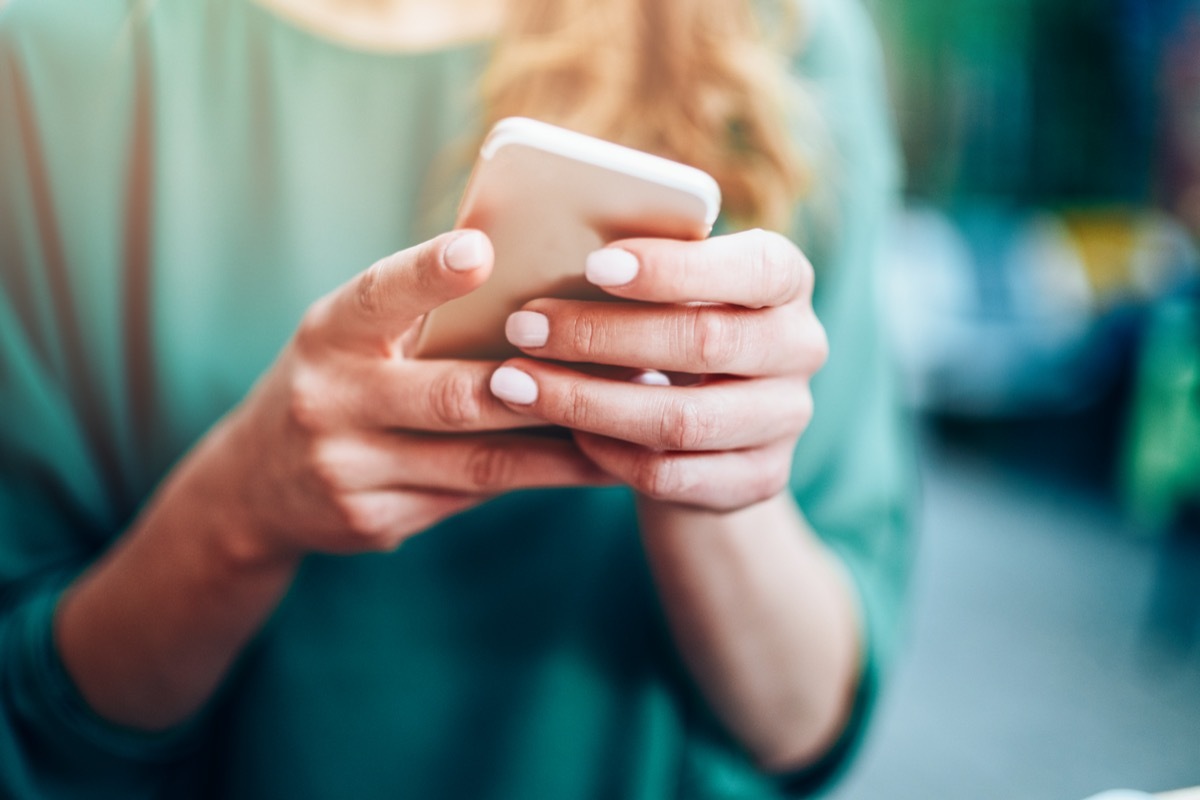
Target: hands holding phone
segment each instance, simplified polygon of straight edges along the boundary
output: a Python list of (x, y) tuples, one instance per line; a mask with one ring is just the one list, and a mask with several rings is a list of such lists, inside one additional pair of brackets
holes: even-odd
[[(647, 239), (618, 241), (589, 259), (589, 278), (632, 304), (537, 299), (513, 317), (509, 336), (533, 357), (497, 362), (410, 357), (421, 319), (429, 310), (482, 286), (494, 265), (491, 242), (479, 231), (456, 231), (383, 259), (310, 307), (288, 345), (244, 401), (211, 430), (165, 479), (122, 542), (74, 585), (60, 605), (57, 633), (65, 665), (98, 712), (122, 724), (159, 729), (182, 721), (209, 698), (229, 665), (289, 585), (301, 558), (309, 552), (350, 553), (392, 549), (410, 536), (495, 495), (519, 488), (628, 483), (647, 496), (693, 507), (731, 509), (777, 494), (787, 481), (793, 445), (810, 417), (809, 378), (825, 358), (825, 336), (810, 307), (811, 268), (783, 237), (755, 231), (699, 242)], [(716, 651), (702, 648), (699, 663), (721, 663), (729, 632), (747, 630), (737, 608), (709, 602), (728, 593), (711, 587), (733, 578), (738, 597), (758, 595), (804, 540), (795, 514), (762, 514), (748, 519), (762, 527), (749, 586), (743, 573), (730, 576), (688, 536), (658, 536), (655, 552), (678, 567), (666, 571), (664, 599), (686, 622), (706, 624)], [(694, 385), (656, 386), (590, 375), (542, 358), (708, 376)], [(717, 676), (712, 683), (725, 708), (759, 707), (728, 688), (758, 686), (754, 680)], [(786, 619), (794, 617), (794, 588), (826, 585), (784, 569)], [(527, 432), (548, 423), (573, 428), (574, 439), (554, 439)], [(778, 710), (772, 700), (735, 729), (757, 729)], [(769, 624), (766, 641), (786, 641)], [(174, 665), (164, 681), (160, 665)], [(110, 646), (118, 634), (128, 646)]]
[[(824, 333), (811, 308), (812, 269), (799, 251), (782, 236), (758, 230), (693, 242), (660, 239), (624, 240), (589, 257), (587, 278), (615, 296), (643, 302), (619, 303), (538, 299), (510, 317), (508, 338), (531, 357), (504, 362), (409, 358), (422, 314), (485, 283), (494, 257), (486, 235), (458, 230), (384, 259), (312, 306), (283, 354), (232, 419), (239, 458), (231, 459), (229, 475), (238, 475), (246, 524), (235, 527), (254, 533), (245, 550), (270, 556), (314, 551), (342, 553), (388, 549), (438, 521), (501, 493), (522, 488), (627, 483), (651, 499), (725, 511), (776, 495), (786, 485), (795, 443), (812, 414), (808, 381), (827, 355)], [(547, 361), (601, 364), (698, 376), (690, 385), (661, 386), (600, 377)], [(572, 429), (575, 441), (532, 435), (526, 429), (551, 424)]]
[[(797, 652), (851, 664), (853, 646), (808, 646), (854, 628), (824, 610), (843, 593), (840, 580), (815, 553), (798, 510), (783, 503), (757, 505), (746, 515), (705, 515), (681, 525), (680, 506), (732, 510), (778, 494), (787, 482), (794, 444), (812, 413), (808, 381), (825, 359), (826, 339), (810, 305), (812, 270), (800, 252), (781, 236), (755, 231), (700, 241), (646, 238), (617, 241), (587, 257), (587, 280), (629, 303), (542, 299), (531, 301), (508, 321), (509, 338), (530, 357), (506, 361), (414, 357), (426, 315), (484, 286), (496, 265), (491, 238), (469, 226), (384, 258), (311, 306), (285, 348), (246, 398), (208, 432), (160, 484), (126, 534), (70, 587), (56, 613), (55, 633), (64, 664), (91, 705), (103, 716), (124, 725), (157, 730), (177, 724), (200, 708), (291, 583), (304, 554), (385, 551), (449, 516), (516, 488), (626, 484), (666, 504), (650, 505), (655, 544), (647, 549), (661, 583), (662, 597), (701, 680), (734, 731), (773, 731), (781, 697), (796, 693), (793, 676), (812, 672)], [(571, 363), (660, 371), (679, 376), (676, 386), (647, 385), (572, 369)], [(743, 672), (734, 646), (748, 630), (787, 669)], [(578, 267), (591, 243), (568, 259), (503, 227), (527, 254)], [(730, 534), (748, 528), (763, 536), (735, 537), (732, 548), (749, 547), (748, 570), (726, 570)], [(835, 731), (841, 711), (808, 715), (815, 700), (806, 696), (786, 702)], [(528, 431), (549, 424), (569, 428), (573, 438), (548, 438)], [(843, 697), (824, 679), (814, 682), (816, 698)], [(851, 670), (815, 665), (837, 685)], [(698, 548), (691, 533), (706, 526), (715, 532)], [(817, 610), (812, 620), (796, 622), (797, 607)], [(721, 604), (731, 594), (746, 603)]]
[(552, 424), (570, 427), (581, 450), (602, 468), (650, 498), (714, 510), (736, 509), (778, 494), (787, 484), (795, 445), (812, 414), (809, 380), (825, 361), (828, 342), (811, 306), (812, 268), (797, 248), (784, 237), (761, 229), (694, 242), (642, 238), (617, 242), (589, 256), (586, 277), (616, 297), (643, 302), (618, 304), (548, 299), (535, 300), (508, 318), (508, 340), (533, 358), (683, 373), (701, 380), (678, 386), (646, 385), (595, 376), (532, 358), (510, 360), (492, 375), (491, 390), (511, 408)]

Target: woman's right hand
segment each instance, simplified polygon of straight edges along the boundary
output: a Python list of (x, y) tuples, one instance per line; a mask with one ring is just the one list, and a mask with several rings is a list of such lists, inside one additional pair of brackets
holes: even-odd
[(188, 718), (207, 702), (235, 659), (289, 588), (300, 558), (309, 552), (348, 553), (389, 549), (441, 519), (510, 489), (612, 482), (566, 441), (522, 434), (521, 429), (545, 423), (505, 407), (487, 390), (494, 363), (409, 359), (406, 349), (426, 311), (476, 288), (487, 279), (493, 260), (492, 247), (482, 233), (461, 230), (385, 258), (311, 307), (288, 345), (244, 401), (222, 420), (164, 480), (128, 530), (68, 588), (55, 614), (54, 635), (66, 670), (93, 709), (102, 717), (132, 728), (162, 731)]
[(244, 402), (225, 421), (215, 468), (237, 507), (234, 552), (246, 559), (294, 558), (308, 552), (347, 553), (388, 550), (440, 520), (504, 492), (520, 488), (607, 484), (613, 480), (586, 459), (571, 440), (524, 434), (520, 430), (546, 423), (507, 408), (487, 389), (495, 362), (410, 359), (408, 353), (424, 313), (481, 285), (489, 276), (494, 256), (488, 237), (477, 231), (455, 231), (385, 258), (311, 306), (285, 350)]

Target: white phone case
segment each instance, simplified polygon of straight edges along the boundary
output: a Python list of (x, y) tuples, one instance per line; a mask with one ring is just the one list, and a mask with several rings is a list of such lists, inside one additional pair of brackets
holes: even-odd
[(495, 270), (486, 284), (470, 294), (447, 303), (427, 315), (414, 350), (419, 357), (501, 359), (519, 352), (505, 341), (504, 326), (508, 315), (532, 299), (546, 297), (598, 300), (616, 299), (586, 282), (583, 268), (587, 254), (611, 241), (637, 236), (700, 240), (709, 234), (721, 208), (718, 184), (705, 172), (682, 164), (534, 120), (514, 117), (498, 121), (485, 140), (460, 206), (456, 227), (480, 229), (490, 237), (496, 252)]

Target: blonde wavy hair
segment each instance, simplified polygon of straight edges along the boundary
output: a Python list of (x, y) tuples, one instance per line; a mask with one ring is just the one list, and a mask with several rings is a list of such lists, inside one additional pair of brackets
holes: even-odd
[(811, 175), (794, 141), (788, 111), (804, 103), (797, 86), (788, 76), (786, 48), (798, 29), (793, 3), (777, 2), (772, 18), (786, 34), (771, 42), (755, 12), (766, 4), (747, 0), (509, 0), (505, 26), (480, 88), (486, 123), (511, 115), (530, 116), (675, 159), (709, 171), (722, 187), (725, 215), (735, 224), (785, 228), (797, 202), (810, 187)]

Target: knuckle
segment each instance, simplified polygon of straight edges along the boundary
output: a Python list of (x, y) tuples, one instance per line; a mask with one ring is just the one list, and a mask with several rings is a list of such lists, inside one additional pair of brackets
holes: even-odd
[(677, 459), (666, 457), (660, 454), (648, 452), (640, 457), (635, 467), (633, 485), (643, 494), (651, 498), (661, 500), (674, 499), (686, 489), (686, 480), (681, 462)]
[(306, 354), (314, 352), (318, 347), (324, 343), (332, 310), (333, 300), (329, 297), (323, 297), (312, 304), (304, 313), (298, 325), (293, 339), (297, 349), (301, 353)]
[(814, 400), (811, 390), (807, 384), (806, 384), (799, 393), (796, 409), (797, 433), (802, 432), (808, 427), (812, 420), (814, 413)]
[(719, 426), (714, 416), (706, 411), (694, 399), (684, 398), (670, 405), (662, 418), (661, 440), (667, 449), (689, 451), (705, 449), (715, 436)]
[(693, 310), (692, 327), (691, 332), (702, 370), (706, 373), (726, 372), (741, 345), (740, 325), (732, 317), (709, 308), (699, 307)]
[(484, 413), (483, 389), (470, 373), (454, 371), (446, 374), (434, 383), (430, 398), (431, 412), (435, 420), (447, 429), (461, 429), (470, 428), (480, 423)]
[(760, 467), (755, 469), (747, 476), (737, 482), (733, 491), (718, 504), (722, 511), (736, 511), (765, 501), (775, 497), (787, 489), (790, 481), (790, 458), (772, 456)]
[(602, 326), (597, 319), (587, 314), (579, 314), (574, 316), (569, 324), (568, 339), (575, 353), (581, 355), (590, 355), (597, 352), (602, 348), (605, 338)]
[(512, 485), (516, 472), (517, 465), (510, 450), (491, 444), (483, 444), (474, 448), (467, 459), (466, 474), (471, 487), (478, 491), (487, 492), (505, 488)]
[(292, 428), (310, 434), (322, 431), (327, 427), (329, 419), (329, 411), (325, 392), (320, 391), (319, 386), (321, 382), (311, 370), (301, 367), (293, 372), (287, 391), (285, 414), (288, 422)]
[(797, 303), (794, 308), (781, 309), (785, 314), (780, 321), (776, 338), (786, 343), (789, 354), (787, 365), (789, 371), (811, 376), (820, 370), (828, 360), (830, 346), (825, 328), (810, 308), (801, 308)]
[(781, 234), (760, 230), (756, 239), (756, 268), (764, 293), (764, 298), (769, 305), (779, 305), (789, 301), (801, 293), (804, 286), (805, 279), (803, 266), (808, 265), (793, 243)]
[(588, 430), (591, 414), (588, 394), (582, 382), (572, 380), (566, 385), (560, 407), (562, 422), (566, 427)]
[(344, 462), (334, 454), (331, 447), (315, 442), (310, 451), (308, 459), (308, 469), (319, 491), (328, 496), (337, 496), (345, 492), (348, 487)]
[(366, 316), (373, 316), (379, 311), (381, 304), (380, 294), (381, 290), (380, 274), (382, 269), (382, 262), (377, 262), (356, 276), (353, 285), (354, 300), (358, 310)]
[(813, 332), (812, 351), (816, 369), (819, 369), (827, 363), (830, 352), (830, 348), (828, 336), (826, 330), (822, 324), (813, 316)]
[(381, 540), (385, 539), (392, 522), (386, 506), (375, 498), (360, 496), (344, 496), (337, 499), (337, 508), (345, 533), (359, 548), (374, 549), (381, 546)]
[(787, 487), (790, 480), (791, 463), (789, 458), (773, 458), (770, 463), (759, 473), (753, 493), (753, 502), (760, 502), (771, 498), (783, 492)]

